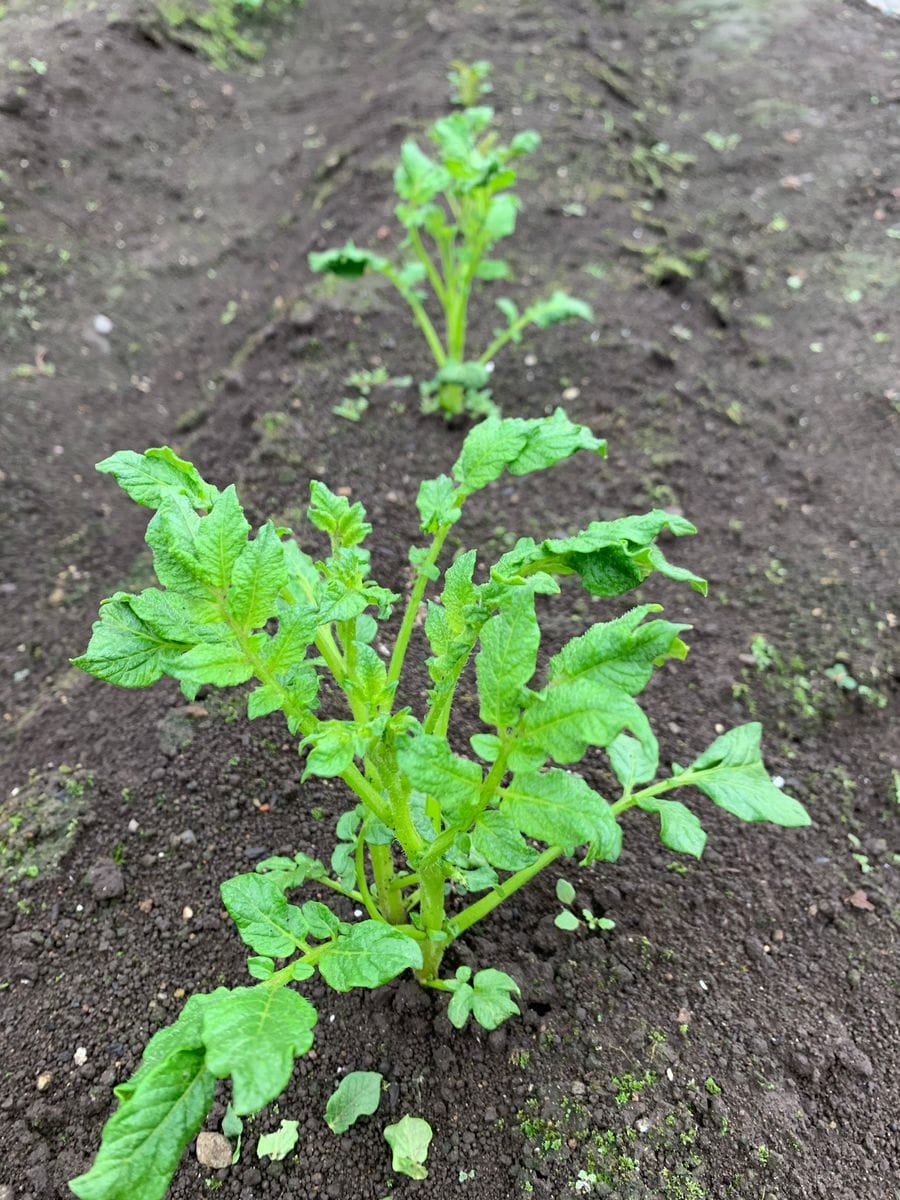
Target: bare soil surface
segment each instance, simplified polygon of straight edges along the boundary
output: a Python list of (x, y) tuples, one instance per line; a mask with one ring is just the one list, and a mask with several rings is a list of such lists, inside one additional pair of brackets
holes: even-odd
[[(167, 39), (145, 13), (100, 5), (78, 14), (14, 3), (0, 22), (0, 195), (6, 211), (0, 290), (0, 708), (1, 712), (0, 1197), (56, 1198), (93, 1157), (116, 1084), (133, 1071), (149, 1033), (176, 1016), (184, 995), (242, 979), (244, 954), (218, 899), (218, 883), (272, 851), (325, 853), (347, 797), (324, 779), (300, 785), (297, 751), (276, 719), (247, 726), (240, 695), (211, 694), (189, 707), (173, 686), (129, 694), (73, 672), (101, 596), (146, 580), (145, 517), (91, 467), (113, 449), (171, 443), (219, 485), (235, 481), (251, 513), (300, 527), (310, 477), (353, 490), (374, 520), (374, 574), (387, 586), (406, 587), (418, 481), (450, 467), (464, 432), (420, 415), (414, 390), (380, 388), (357, 425), (334, 415), (349, 372), (383, 363), (393, 375), (428, 376), (427, 354), (392, 295), (379, 288), (335, 289), (308, 272), (306, 253), (344, 239), (393, 245), (391, 170), (401, 141), (445, 110), (447, 62), (489, 56), (503, 130), (537, 127), (545, 143), (522, 172), (520, 227), (509, 248), (522, 297), (560, 285), (594, 304), (596, 324), (558, 326), (499, 358), (493, 392), (507, 414), (538, 415), (559, 403), (610, 441), (610, 458), (492, 487), (456, 529), (489, 562), (518, 535), (570, 531), (589, 519), (660, 506), (685, 512), (701, 529), (680, 557), (711, 580), (708, 600), (651, 581), (640, 596), (695, 624), (690, 659), (660, 674), (646, 701), (668, 760), (690, 761), (722, 726), (761, 719), (769, 765), (812, 812), (813, 828), (780, 833), (703, 810), (711, 841), (702, 862), (676, 862), (640, 817), (629, 823), (621, 862), (567, 873), (585, 906), (616, 921), (610, 934), (555, 929), (554, 877), (522, 891), (460, 947), (460, 961), (505, 968), (521, 982), (523, 1015), (490, 1034), (447, 1024), (443, 1000), (404, 980), (377, 993), (309, 991), (321, 1014), (316, 1043), (281, 1100), (247, 1125), (240, 1162), (216, 1172), (186, 1154), (171, 1197), (306, 1198), (604, 1196), (627, 1200), (850, 1200), (900, 1197), (898, 934), (900, 902), (896, 712), (898, 311), (900, 23), (866, 5), (825, 0), (644, 0), (640, 3), (310, 3), (269, 32), (269, 54), (259, 66), (225, 74)], [(389, 1084), (379, 1115), (334, 1138), (321, 1115), (341, 1072), (379, 1069)], [(435, 1128), (426, 1184), (392, 1176), (382, 1125), (409, 1111)], [(619, 612), (567, 589), (543, 614), (547, 654), (585, 621)], [(285, 1117), (301, 1122), (297, 1150), (281, 1163), (256, 1158), (256, 1139)], [(586, 773), (604, 790), (599, 757)], [(219, 1129), (226, 1094), (207, 1125)]]

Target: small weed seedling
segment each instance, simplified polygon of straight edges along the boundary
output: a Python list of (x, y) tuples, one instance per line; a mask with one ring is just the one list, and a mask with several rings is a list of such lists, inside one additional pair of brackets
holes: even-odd
[[(654, 571), (705, 592), (703, 579), (666, 559), (656, 537), (695, 533), (687, 519), (661, 511), (590, 523), (572, 537), (520, 540), (476, 583), (474, 549), (450, 564), (424, 621), (431, 689), (419, 714), (401, 700), (403, 671), (426, 588), (440, 579), (439, 554), (467, 499), (507, 473), (522, 477), (583, 451), (604, 453), (604, 444), (558, 409), (552, 417), (531, 420), (488, 418), (469, 433), (451, 473), (422, 483), (416, 501), (427, 545), (410, 551), (415, 578), (389, 654), (384, 625), (398, 596), (371, 579), (364, 508), (312, 481), (308, 520), (329, 541), (328, 553), (317, 562), (287, 531), (267, 522), (253, 537), (233, 485), (220, 491), (168, 448), (119, 452), (100, 464), (136, 502), (156, 510), (146, 531), (160, 585), (104, 601), (88, 649), (75, 663), (96, 677), (132, 689), (174, 676), (191, 700), (202, 686), (234, 687), (254, 681), (246, 703), (250, 719), (281, 710), (305, 757), (304, 777), (340, 778), (351, 804), (339, 818), (330, 866), (303, 853), (268, 859), (221, 885), (222, 900), (251, 952), (246, 968), (254, 983), (190, 996), (176, 1022), (152, 1036), (136, 1074), (116, 1089), (119, 1106), (107, 1123), (96, 1162), (70, 1186), (80, 1200), (160, 1200), (186, 1146), (207, 1117), (219, 1079), (230, 1078), (233, 1115), (255, 1114), (286, 1088), (296, 1057), (309, 1051), (318, 1014), (296, 987), (317, 974), (332, 989), (376, 988), (410, 969), (423, 986), (449, 993), (448, 1017), (459, 1028), (471, 1017), (488, 1030), (518, 1011), (516, 981), (491, 965), (442, 977), (441, 960), (456, 940), (560, 856), (615, 862), (622, 844), (621, 817), (636, 807), (659, 818), (661, 841), (672, 850), (700, 857), (706, 836), (696, 815), (667, 793), (692, 787), (740, 819), (800, 827), (810, 821), (802, 806), (771, 783), (759, 755), (760, 727), (751, 723), (725, 733), (691, 763), (658, 780), (659, 747), (637, 697), (659, 663), (686, 654), (682, 626), (660, 618), (658, 605), (642, 604), (573, 638), (538, 671), (540, 632), (535, 603), (560, 592), (559, 578), (575, 576), (592, 597), (618, 597), (641, 585)], [(483, 730), (472, 735), (466, 753), (451, 718), (458, 684), (472, 656)], [(423, 1178), (427, 1135), (406, 1117), (390, 1133), (395, 1169)], [(605, 749), (622, 793), (609, 803), (576, 768), (590, 747)], [(335, 897), (334, 908), (316, 899), (294, 904), (287, 895), (305, 884)]]
[[(463, 413), (482, 414), (495, 411), (488, 386), (494, 357), (509, 341), (518, 342), (529, 324), (542, 328), (570, 318), (592, 319), (591, 307), (559, 290), (521, 311), (506, 297), (496, 300), (506, 323), (477, 357), (467, 358), (469, 300), (477, 283), (511, 278), (509, 265), (501, 259), (489, 256), (495, 244), (514, 233), (519, 202), (512, 190), (517, 178), (512, 162), (538, 148), (540, 136), (530, 129), (516, 134), (508, 144), (501, 144), (490, 127), (493, 109), (474, 105), (437, 120), (427, 132), (437, 150), (437, 159), (428, 156), (413, 139), (403, 144), (393, 183), (400, 201), (394, 212), (406, 231), (400, 263), (350, 243), (308, 256), (312, 270), (353, 278), (372, 270), (385, 276), (401, 294), (426, 340), (438, 370), (434, 379), (421, 385), (424, 411), (442, 411), (447, 418)], [(429, 287), (442, 312), (443, 336), (427, 312), (423, 298), (423, 284)]]

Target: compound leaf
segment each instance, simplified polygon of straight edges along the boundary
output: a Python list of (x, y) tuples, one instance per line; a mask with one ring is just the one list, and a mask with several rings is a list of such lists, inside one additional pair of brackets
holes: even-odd
[(454, 754), (445, 737), (421, 734), (402, 740), (397, 746), (397, 756), (401, 769), (415, 788), (438, 799), (442, 810), (452, 824), (462, 823), (479, 800), (483, 777), (481, 767), (473, 761)]
[(540, 631), (535, 613), (533, 593), (524, 586), (513, 591), (501, 610), (487, 621), (480, 633), (481, 648), (476, 658), (476, 674), (480, 704), (480, 718), (486, 724), (504, 729), (515, 721), (525, 697), (525, 687), (535, 671)]

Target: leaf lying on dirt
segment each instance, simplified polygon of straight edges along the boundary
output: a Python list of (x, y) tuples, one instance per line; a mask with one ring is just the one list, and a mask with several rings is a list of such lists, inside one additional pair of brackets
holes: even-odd
[(351, 1127), (361, 1116), (374, 1114), (380, 1103), (383, 1078), (380, 1073), (368, 1071), (354, 1071), (346, 1075), (327, 1101), (325, 1112), (325, 1120), (334, 1133), (339, 1135)]

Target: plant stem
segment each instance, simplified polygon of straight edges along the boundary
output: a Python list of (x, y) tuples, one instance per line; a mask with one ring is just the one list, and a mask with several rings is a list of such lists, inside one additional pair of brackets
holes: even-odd
[(439, 368), (443, 366), (447, 357), (438, 335), (420, 300), (412, 291), (401, 282), (394, 268), (388, 265), (383, 270), (384, 275), (392, 282), (411, 309), (415, 320), (427, 341), (436, 363)]
[(486, 916), (516, 891), (527, 883), (537, 874), (565, 852), (560, 846), (550, 846), (533, 863), (510, 876), (488, 894), (472, 904), (451, 920), (449, 924), (453, 940), (457, 939), (466, 930)]
[(390, 846), (369, 844), (369, 853), (375, 881), (378, 910), (384, 920), (393, 925), (401, 925), (406, 923), (407, 917), (401, 894), (392, 887), (394, 876), (394, 867)]
[(409, 641), (421, 601), (428, 583), (430, 568), (434, 566), (447, 535), (452, 526), (448, 524), (440, 527), (435, 535), (426, 559), (418, 569), (418, 573), (409, 599), (393, 650), (387, 678), (388, 685), (396, 684), (399, 679)]
[(499, 334), (477, 360), (482, 365), (486, 365), (505, 344), (530, 323), (530, 316), (527, 309), (520, 317)]

